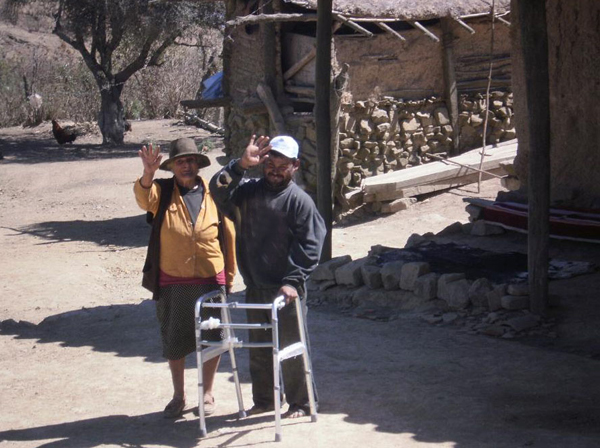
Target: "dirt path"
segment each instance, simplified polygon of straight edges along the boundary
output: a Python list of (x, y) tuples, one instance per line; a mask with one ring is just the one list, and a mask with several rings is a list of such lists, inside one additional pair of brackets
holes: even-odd
[[(197, 420), (190, 411), (177, 422), (162, 419), (161, 412), (170, 395), (170, 374), (161, 356), (152, 300), (138, 284), (149, 230), (132, 197), (132, 182), (142, 169), (135, 153), (144, 140), (164, 143), (181, 136), (208, 137), (203, 131), (162, 120), (135, 124), (124, 145), (110, 152), (98, 147), (99, 136), (90, 135), (71, 147), (58, 148), (47, 125), (34, 129), (0, 129), (0, 144), (5, 156), (0, 163), (0, 294), (0, 447), (138, 447), (247, 446), (272, 443), (274, 434), (272, 414), (238, 421), (235, 394), (227, 359), (223, 363), (216, 379), (217, 415), (208, 419), (209, 437), (198, 441)], [(597, 357), (467, 334), (452, 327), (430, 326), (411, 313), (401, 314), (397, 321), (377, 322), (353, 318), (325, 305), (309, 312), (315, 374), (320, 394), (321, 410), (318, 423), (285, 421), (282, 447), (523, 447), (596, 447), (600, 445), (600, 391)], [(474, 187), (430, 199), (408, 211), (334, 230), (334, 255), (365, 256), (372, 244), (402, 247), (411, 233), (437, 232), (453, 222), (467, 220), (461, 196), (473, 194)], [(597, 299), (597, 291), (576, 292), (576, 281), (565, 281), (554, 288), (581, 301)], [(189, 408), (196, 403), (194, 359), (190, 359), (186, 374)], [(245, 405), (251, 405), (246, 353), (239, 350)], [(599, 320), (570, 321), (592, 336)], [(495, 197), (498, 184), (485, 183), (481, 197)], [(219, 146), (210, 154), (214, 162), (204, 175), (208, 176), (218, 168)], [(586, 285), (599, 286), (598, 277), (589, 277)], [(238, 277), (235, 291), (244, 289)]]

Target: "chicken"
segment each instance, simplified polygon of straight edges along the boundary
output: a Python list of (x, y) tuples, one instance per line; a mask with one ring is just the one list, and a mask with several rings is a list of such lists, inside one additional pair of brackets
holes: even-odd
[(55, 138), (59, 145), (62, 145), (66, 143), (72, 143), (81, 133), (73, 126), (69, 126), (61, 127), (56, 120), (52, 120), (52, 131)]

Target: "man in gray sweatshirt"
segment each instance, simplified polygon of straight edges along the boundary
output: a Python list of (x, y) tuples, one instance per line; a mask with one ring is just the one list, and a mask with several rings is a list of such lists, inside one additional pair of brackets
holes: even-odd
[[(299, 168), (298, 145), (292, 137), (280, 136), (273, 138), (252, 136), (250, 142), (241, 158), (233, 160), (211, 179), (210, 190), (217, 205), (226, 216), (234, 221), (236, 228), (236, 250), (239, 269), (246, 286), (246, 301), (250, 303), (270, 303), (277, 297), (283, 295), (287, 304), (300, 299), (305, 307), (305, 280), (318, 263), (326, 231), (325, 225), (312, 200), (293, 180), (293, 175)], [(250, 368), (254, 406), (249, 410), (250, 415), (269, 411), (274, 409), (272, 351), (268, 349), (250, 349)], [(301, 356), (282, 362), (285, 394), (289, 407), (286, 416), (293, 418), (309, 415), (309, 405), (304, 371)], [(295, 306), (286, 306), (279, 312), (279, 331), (281, 348), (299, 341)], [(247, 317), (249, 323), (266, 323), (270, 321), (270, 311), (248, 310)], [(243, 179), (247, 169), (263, 164), (263, 179)], [(272, 335), (263, 331), (250, 331), (250, 342), (269, 342)]]

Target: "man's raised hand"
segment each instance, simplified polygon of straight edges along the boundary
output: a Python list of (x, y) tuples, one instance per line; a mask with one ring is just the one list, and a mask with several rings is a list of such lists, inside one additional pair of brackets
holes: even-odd
[(265, 136), (256, 137), (256, 135), (252, 135), (249, 143), (242, 157), (239, 162), (241, 168), (246, 169), (258, 165), (263, 162), (271, 148), (269, 141), (269, 137)]

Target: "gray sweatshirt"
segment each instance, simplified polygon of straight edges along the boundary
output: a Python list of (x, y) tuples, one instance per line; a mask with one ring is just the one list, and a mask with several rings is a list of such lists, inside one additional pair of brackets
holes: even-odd
[(210, 189), (213, 197), (220, 210), (236, 224), (236, 247), (239, 270), (247, 287), (263, 289), (277, 288), (287, 284), (296, 288), (303, 287), (306, 279), (318, 263), (326, 231), (325, 224), (310, 196), (292, 181), (284, 189), (272, 190), (263, 179), (243, 179), (245, 173), (238, 165), (237, 160), (233, 160), (210, 180)]

